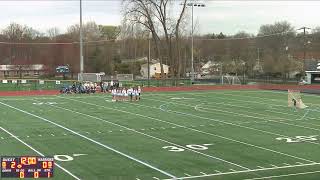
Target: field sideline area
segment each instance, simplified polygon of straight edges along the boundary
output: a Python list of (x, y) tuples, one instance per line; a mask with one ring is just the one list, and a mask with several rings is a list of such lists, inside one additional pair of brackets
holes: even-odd
[(296, 111), (288, 107), (287, 91), (249, 90), (216, 90), (214, 91), (149, 92), (143, 93), (141, 102), (111, 102), (110, 94), (37, 96), (26, 96), (0, 97), (0, 147), (1, 155), (14, 156), (31, 155), (56, 157), (56, 165), (54, 175), (56, 180), (86, 179), (90, 180), (101, 179), (109, 180), (192, 179), (226, 179), (230, 180), (251, 179), (266, 179), (315, 180), (320, 178), (320, 118), (320, 95), (302, 94), (302, 99), (309, 108)]

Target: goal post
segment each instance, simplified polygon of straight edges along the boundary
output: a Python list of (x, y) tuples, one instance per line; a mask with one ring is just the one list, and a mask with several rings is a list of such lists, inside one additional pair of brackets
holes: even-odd
[(296, 107), (300, 109), (303, 109), (309, 107), (305, 105), (302, 100), (301, 95), (299, 90), (294, 90), (288, 89), (288, 107), (292, 107), (294, 106), (294, 102), (293, 102), (295, 99), (296, 103)]
[(133, 81), (134, 80), (133, 75), (134, 74), (117, 74), (116, 77), (117, 80), (120, 81)]
[(78, 76), (78, 81), (82, 81), (80, 82), (85, 81), (96, 82), (100, 82), (101, 80), (101, 76), (105, 74), (99, 73), (79, 73)]

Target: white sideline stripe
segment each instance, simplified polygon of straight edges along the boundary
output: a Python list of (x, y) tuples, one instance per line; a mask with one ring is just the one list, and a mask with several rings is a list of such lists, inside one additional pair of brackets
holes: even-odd
[(297, 173), (289, 174), (274, 176), (263, 177), (248, 179), (244, 179), (247, 180), (252, 180), (267, 179), (273, 178), (284, 177), (294, 176), (301, 175), (312, 174), (316, 173), (320, 173), (320, 171), (313, 171), (309, 172)]
[(200, 174), (207, 175), (206, 173), (202, 172), (200, 172)]
[(153, 179), (160, 180), (159, 178), (155, 177), (153, 177)]
[(320, 165), (320, 163), (312, 163), (308, 164), (298, 165), (289, 166), (275, 167), (260, 169), (255, 169), (239, 171), (229, 172), (220, 173), (212, 174), (203, 175), (187, 177), (180, 177), (173, 179), (164, 179), (167, 180), (173, 180), (188, 179), (192, 179), (206, 177), (219, 176), (224, 175), (235, 174), (246, 173), (262, 171), (272, 170), (283, 169), (298, 167), (311, 166), (316, 165)]
[(37, 118), (52, 124), (70, 132), (83, 138), (92, 142), (105, 148), (121, 155), (146, 166), (159, 172), (168, 176), (172, 178), (175, 178), (175, 176), (168, 173), (149, 164), (135, 158), (131, 156), (121, 152), (106, 145), (92, 139), (76, 132), (59, 124), (58, 124), (47, 119), (36, 115), (23, 110), (12, 106), (2, 102), (0, 102), (0, 104), (11, 108), (21, 112)]
[[(316, 162), (302, 158), (291, 155), (284, 153), (280, 152), (270, 149), (258, 146), (248, 143), (240, 141), (230, 138), (215, 134), (199, 130), (191, 128), (185, 126), (170, 122), (148, 116), (130, 112), (113, 108), (102, 106), (103, 107), (107, 109), (113, 110), (121, 112), (138, 116), (146, 118), (151, 119), (162, 122), (180, 127), (187, 129), (204, 134), (205, 134), (217, 137), (224, 139), (242, 144), (260, 149), (261, 149), (275, 153), (294, 158), (312, 163), (316, 163)], [(74, 101), (95, 106), (97, 106), (101, 107), (101, 105), (98, 105), (81, 101), (77, 100), (72, 100)], [(134, 105), (138, 106), (140, 105), (136, 104)], [(227, 122), (221, 121), (224, 123), (226, 123)], [(69, 99), (67, 98), (66, 98), (64, 99)], [(168, 110), (167, 112), (169, 112)], [(207, 117), (206, 119), (208, 119)]]
[[(32, 150), (38, 154), (43, 157), (45, 157), (44, 154), (43, 154), (37, 150), (35, 149), (31, 146), (25, 142), (20, 139), (16, 136), (7, 130), (2, 127), (0, 127), (0, 129), (10, 135), (17, 140)], [(55, 165), (68, 174), (74, 178), (74, 179), (81, 180), (80, 178), (76, 176), (66, 169), (64, 168), (60, 165), (56, 163), (55, 164)]]
[(219, 173), (223, 173), (221, 171), (215, 170), (215, 172)]
[[(191, 116), (212, 121), (214, 121), (226, 124), (240, 127), (257, 131), (269, 134), (285, 137), (289, 137), (281, 134), (280, 134), (262, 130), (246, 126), (240, 125), (242, 124), (237, 124), (216, 119), (204, 117), (192, 114), (185, 113), (177, 111), (169, 110), (167, 109), (165, 110), (160, 107), (161, 110), (167, 112), (172, 112), (177, 114), (181, 114)], [(320, 131), (320, 129), (316, 129), (309, 127), (302, 126), (278, 121), (268, 120), (266, 121), (269, 121), (284, 124), (292, 126), (301, 127), (308, 129), (317, 130), (315, 131)], [(176, 104), (181, 105), (189, 107), (194, 107), (192, 106), (183, 104), (172, 102), (167, 102), (165, 103)], [(215, 111), (221, 111), (233, 114), (240, 114), (228, 111), (213, 109)], [(246, 117), (251, 117), (266, 120), (266, 118), (261, 118), (249, 115), (243, 115)], [(310, 141), (304, 141), (313, 144), (315, 144), (320, 145), (319, 143)], [(148, 99), (153, 101), (157, 101), (166, 102), (161, 100), (160, 100)], [(144, 105), (139, 105), (135, 104), (138, 106), (142, 106)], [(149, 108), (151, 107), (145, 106), (143, 107), (147, 107)]]
[(261, 166), (257, 166), (258, 168), (263, 169), (265, 168)]
[(192, 175), (190, 175), (186, 173), (184, 173), (185, 175), (190, 177)]
[[(74, 113), (86, 116), (94, 119), (120, 127), (125, 129), (148, 137), (163, 142), (180, 147), (184, 149), (186, 149), (195, 153), (200, 154), (207, 157), (224, 162), (235, 166), (240, 167), (244, 169), (250, 169), (248, 168), (235, 163), (213, 156), (197, 151), (190, 148), (186, 147), (183, 146), (166, 140), (150, 135), (133, 129), (119, 124), (108, 121), (104, 119), (87, 114), (75, 111), (62, 107), (54, 105), (49, 105), (56, 108), (57, 108)], [(211, 145), (213, 144), (209, 144), (207, 145)]]

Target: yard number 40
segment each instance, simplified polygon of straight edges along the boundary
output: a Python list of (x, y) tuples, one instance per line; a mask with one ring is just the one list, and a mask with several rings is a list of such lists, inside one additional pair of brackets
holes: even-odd
[(168, 151), (175, 152), (182, 152), (186, 150), (187, 149), (200, 150), (206, 150), (209, 148), (206, 146), (214, 145), (212, 144), (205, 144), (201, 145), (193, 144), (189, 144), (191, 145), (186, 145), (186, 149), (184, 147), (170, 146), (165, 146), (161, 148), (166, 149), (168, 149)]
[(296, 136), (292, 138), (279, 137), (275, 139), (280, 140), (284, 140), (288, 143), (296, 143), (306, 141), (316, 141), (319, 139), (315, 138), (319, 135), (314, 135), (310, 136)]

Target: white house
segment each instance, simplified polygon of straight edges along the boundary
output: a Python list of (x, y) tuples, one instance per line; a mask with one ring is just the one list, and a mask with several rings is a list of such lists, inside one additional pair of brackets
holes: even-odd
[[(161, 70), (160, 63), (150, 63), (150, 77), (159, 77), (161, 73)], [(141, 67), (140, 72), (143, 78), (147, 78), (148, 76), (148, 64), (145, 64), (141, 65)], [(169, 66), (164, 64), (163, 63), (163, 67), (164, 75), (167, 75), (169, 72)]]
[(205, 75), (210, 74), (215, 72), (219, 72), (220, 70), (220, 65), (219, 63), (211, 62), (213, 61), (208, 61), (208, 62), (204, 64), (201, 68), (201, 74)]

